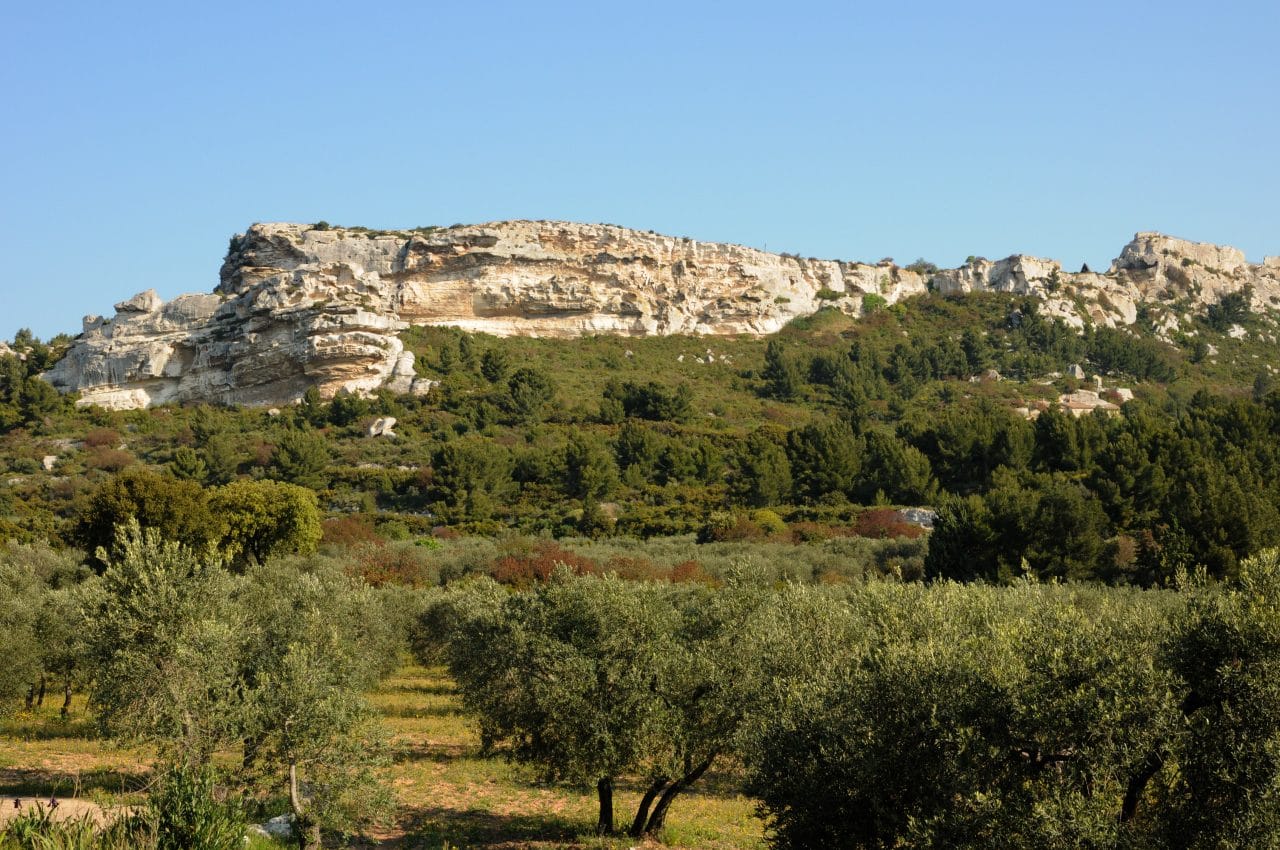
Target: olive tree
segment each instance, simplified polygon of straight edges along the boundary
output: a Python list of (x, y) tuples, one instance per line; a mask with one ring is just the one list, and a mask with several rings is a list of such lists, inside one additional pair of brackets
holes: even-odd
[(242, 618), (230, 601), (235, 579), (210, 552), (201, 554), (130, 522), (119, 529), (112, 553), (100, 553), (106, 564), (100, 585), (85, 599), (86, 633), (91, 668), (90, 703), (103, 729), (114, 737), (156, 745), (162, 754), (179, 762), (206, 763), (216, 749), (237, 739), (243, 716), (243, 690), (237, 677), (244, 630)]
[(28, 692), (42, 668), (42, 662), (37, 629), (37, 615), (41, 594), (38, 579), (30, 568), (11, 559), (1, 559), (0, 564), (0, 656), (4, 661), (0, 666), (0, 716), (18, 703), (24, 692)]
[(1200, 587), (1167, 645), (1167, 660), (1182, 684), (1180, 708), (1185, 718), (1178, 735), (1165, 738), (1165, 746), (1152, 748), (1149, 771), (1143, 776), (1144, 783), (1164, 773), (1172, 781), (1167, 790), (1154, 781), (1166, 846), (1196, 848), (1237, 846), (1264, 847), (1280, 845), (1280, 550), (1270, 550), (1241, 563), (1238, 583), (1226, 589)]
[(90, 574), (77, 551), (55, 551), (46, 544), (11, 544), (0, 546), (0, 607), (6, 612), (0, 615), (0, 643), (6, 663), (0, 677), (7, 683), (0, 686), (2, 692), (22, 691), (21, 684), (8, 684), (28, 675), (25, 698), (26, 708), (42, 705), (50, 675), (64, 686), (63, 716), (67, 712), (73, 675), (81, 665), (84, 650), (79, 619), (77, 590)]
[(514, 760), (537, 767), (547, 779), (595, 785), (599, 801), (597, 828), (601, 833), (614, 832), (613, 789), (620, 774), (640, 775), (646, 784), (628, 831), (637, 837), (662, 830), (673, 801), (734, 747), (741, 722), (751, 713), (756, 678), (746, 672), (757, 660), (739, 648), (748, 623), (770, 594), (757, 583), (735, 578), (728, 589), (626, 582), (613, 576), (578, 576), (562, 569), (547, 582), (511, 596), (486, 578), (445, 589), (422, 617), (414, 649), (428, 664), (443, 655), (462, 690), (465, 707), (478, 715), (485, 747), (504, 750)]
[(1058, 847), (1147, 845), (1146, 823), (1124, 816), (1133, 782), (1144, 774), (1151, 749), (1179, 726), (1171, 677), (1156, 659), (1170, 619), (1168, 597), (1026, 584), (1004, 589), (939, 584), (932, 586), (867, 585), (849, 594), (851, 639), (841, 660), (804, 686), (790, 689), (757, 727), (748, 751), (749, 791), (760, 799), (778, 846), (811, 848), (952, 847)]
[(667, 718), (661, 698), (652, 685), (670, 651), (675, 613), (641, 585), (611, 577), (574, 577), (564, 570), (528, 592), (497, 599), (482, 590), (452, 599), (454, 634), (447, 647), (448, 666), (462, 689), (464, 705), (478, 716), (485, 749), (500, 747), (515, 761), (536, 766), (547, 779), (594, 785), (599, 798), (598, 832), (614, 832), (613, 790), (616, 777), (630, 770), (665, 736)]
[(374, 777), (383, 753), (374, 716), (363, 695), (395, 662), (397, 645), (381, 611), (382, 597), (358, 580), (348, 577), (338, 565), (324, 560), (268, 561), (249, 570), (234, 600), (246, 616), (245, 645), (237, 676), (246, 694), (243, 732), (245, 764), (268, 789), (288, 793), (300, 848), (319, 849), (322, 830), (347, 832), (381, 814), (389, 799)]
[(773, 595), (757, 578), (735, 570), (726, 589), (715, 590), (702, 585), (646, 586), (645, 591), (659, 595), (676, 615), (668, 645), (651, 684), (664, 709), (664, 735), (654, 740), (640, 762), (647, 784), (629, 831), (632, 836), (652, 835), (662, 830), (673, 801), (708, 772), (718, 758), (733, 751), (741, 727), (754, 710), (758, 696), (754, 686), (760, 658), (741, 649), (753, 619)]

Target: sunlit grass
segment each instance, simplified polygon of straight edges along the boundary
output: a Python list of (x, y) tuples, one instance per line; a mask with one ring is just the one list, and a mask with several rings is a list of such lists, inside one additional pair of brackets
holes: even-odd
[[(443, 670), (405, 667), (370, 697), (380, 711), (398, 754), (390, 775), (401, 805), (400, 846), (429, 848), (460, 847), (620, 848), (636, 846), (636, 840), (591, 836), (598, 806), (592, 789), (542, 784), (533, 771), (480, 753), (477, 727), (461, 713), (460, 698)], [(734, 791), (733, 777), (719, 774), (682, 796), (672, 806), (663, 840), (674, 847), (716, 849), (763, 847), (762, 828), (751, 801)], [(626, 826), (638, 805), (641, 789), (624, 781), (615, 796), (615, 818), (619, 826)]]
[[(394, 824), (370, 836), (373, 847), (423, 848), (427, 850), (516, 847), (618, 850), (638, 845), (635, 839), (592, 836), (597, 806), (594, 790), (542, 783), (534, 771), (481, 753), (477, 725), (462, 712), (460, 696), (444, 670), (405, 666), (368, 697), (381, 716), (395, 755), (385, 774), (400, 803)], [(68, 720), (59, 718), (60, 699), (0, 721), (0, 795), (83, 797), (106, 807), (142, 803), (152, 761), (147, 752), (116, 747), (99, 737), (81, 696), (75, 697)], [(672, 847), (722, 850), (762, 848), (762, 828), (751, 801), (737, 793), (733, 774), (713, 774), (673, 803), (663, 840)], [(615, 796), (615, 821), (625, 828), (641, 796), (636, 783), (623, 780)], [(246, 847), (259, 850), (282, 846), (254, 837)]]

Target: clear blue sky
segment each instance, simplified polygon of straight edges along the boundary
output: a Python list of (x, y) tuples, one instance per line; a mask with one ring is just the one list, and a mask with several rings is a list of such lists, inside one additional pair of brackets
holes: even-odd
[(1239, 246), (1255, 261), (1280, 249), (1280, 2), (1015, 2), (275, 3), (7, 3), (0, 27), (0, 264), (0, 337), (27, 325), (41, 336), (79, 331), (79, 319), (151, 286), (165, 297), (213, 288), (228, 237), (254, 221), (289, 220), (400, 227), (525, 217), (599, 221), (829, 258), (960, 263), (969, 253), (997, 257), (1020, 251), (1103, 267), (1138, 229)]

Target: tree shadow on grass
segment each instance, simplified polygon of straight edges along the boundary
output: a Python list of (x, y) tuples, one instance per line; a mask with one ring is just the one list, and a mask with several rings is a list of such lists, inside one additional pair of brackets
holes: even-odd
[(500, 815), (477, 809), (460, 810), (436, 807), (412, 809), (402, 824), (404, 837), (381, 843), (380, 847), (402, 850), (441, 850), (446, 847), (479, 849), (488, 848), (507, 850), (551, 844), (574, 844), (590, 825), (554, 815)]
[(96, 769), (74, 773), (65, 771), (19, 768), (0, 769), (0, 796), (6, 797), (21, 796), (43, 797), (56, 796), (78, 797), (96, 791), (118, 794), (136, 793), (146, 788), (151, 778), (150, 772), (113, 769)]
[(90, 720), (82, 718), (65, 720), (55, 717), (37, 716), (21, 713), (0, 726), (0, 734), (24, 740), (48, 740), (71, 739), (96, 740), (98, 736), (98, 729)]
[(393, 752), (393, 761), (398, 764), (405, 763), (427, 763), (446, 764), (465, 758), (482, 758), (476, 748), (470, 745), (454, 744), (398, 744)]

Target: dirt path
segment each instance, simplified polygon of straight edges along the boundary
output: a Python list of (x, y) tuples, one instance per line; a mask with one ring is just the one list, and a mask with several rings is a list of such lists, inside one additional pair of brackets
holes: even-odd
[[(100, 826), (122, 814), (128, 814), (130, 807), (125, 807), (105, 809), (99, 805), (88, 800), (58, 798), (58, 806), (51, 810), (53, 819), (58, 820), (76, 820), (87, 816)], [(49, 798), (19, 797), (6, 797), (0, 798), (0, 826), (16, 817), (42, 808), (50, 812)]]

